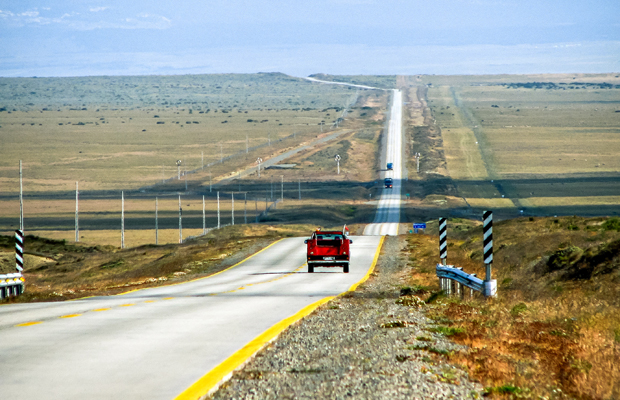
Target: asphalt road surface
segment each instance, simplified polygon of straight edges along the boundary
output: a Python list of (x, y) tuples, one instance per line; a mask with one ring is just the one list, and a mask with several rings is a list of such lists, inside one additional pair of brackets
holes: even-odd
[(378, 202), (376, 215), (372, 224), (367, 225), (364, 231), (364, 235), (397, 235), (400, 221), (401, 193), (402, 167), (402, 92), (398, 90), (394, 90), (393, 100), (390, 115), (390, 119), (388, 127), (388, 132), (386, 154), (386, 163), (393, 163), (393, 171), (384, 171), (384, 177), (393, 177), (393, 187), (390, 189), (384, 188)]
[[(235, 354), (253, 341), (257, 350), (270, 338), (255, 341), (265, 331), (275, 326), (278, 333), (292, 322), (281, 321), (298, 314), (300, 310), (348, 290), (367, 275), (376, 258), (381, 240), (378, 236), (353, 237), (351, 272), (345, 275), (340, 268), (317, 268), (314, 274), (306, 273), (304, 238), (292, 238), (279, 241), (241, 263), (214, 276), (181, 284), (129, 292), (123, 295), (50, 303), (11, 304), (0, 306), (0, 391), (2, 398), (31, 399), (189, 399), (205, 393), (227, 373), (251, 354)], [(222, 376), (210, 376), (208, 371), (221, 370), (225, 367)]]

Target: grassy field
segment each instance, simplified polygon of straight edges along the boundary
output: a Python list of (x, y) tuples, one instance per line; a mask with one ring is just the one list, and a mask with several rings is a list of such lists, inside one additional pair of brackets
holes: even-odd
[[(618, 203), (611, 199), (620, 195), (620, 160), (618, 153), (620, 146), (620, 77), (615, 74), (565, 75), (476, 76), (421, 76), (419, 80), (429, 85), (428, 102), (433, 118), (430, 124), (441, 130), (441, 147), (447, 168), (446, 175), (453, 179), (459, 193), (475, 208), (525, 209), (532, 214), (547, 213), (555, 207), (562, 213), (579, 213), (596, 214), (596, 205), (609, 206), (600, 210), (601, 215), (620, 211)], [(541, 192), (545, 192), (547, 196), (543, 201)], [(553, 190), (548, 190), (544, 185), (553, 186)], [(606, 196), (599, 201), (595, 197)]]
[(344, 106), (357, 98), (356, 91), (347, 87), (315, 84), (281, 74), (256, 74), (252, 75), (218, 75), (162, 77), (15, 78), (0, 78), (0, 136), (2, 140), (0, 172), (0, 184), (4, 193), (17, 191), (15, 184), (18, 160), (23, 160), (25, 191), (70, 191), (78, 180), (84, 190), (132, 189), (177, 175), (176, 160), (182, 160), (182, 170), (191, 170), (252, 147), (272, 143), (260, 151), (264, 159), (283, 145), (276, 140), (294, 134), (295, 141), (300, 142), (320, 133), (323, 128), (328, 129), (339, 116)]
[[(260, 212), (264, 207), (264, 198), (280, 198), (280, 180), (284, 180), (286, 198), (298, 198), (300, 188), (304, 200), (331, 198), (331, 202), (367, 199), (368, 183), (374, 180), (374, 160), (388, 98), (384, 91), (357, 91), (344, 86), (318, 84), (280, 74), (156, 77), (0, 78), (0, 136), (2, 140), (0, 171), (0, 233), (9, 234), (17, 227), (19, 208), (18, 160), (24, 160), (25, 231), (59, 239), (74, 240), (75, 182), (79, 180), (81, 240), (91, 244), (120, 244), (120, 191), (125, 190), (126, 245), (130, 246), (154, 243), (154, 200), (159, 195), (161, 243), (176, 242), (179, 236), (166, 233), (178, 226), (178, 193), (183, 193), (184, 237), (202, 232), (202, 194), (206, 195), (206, 221), (208, 229), (217, 225), (215, 191), (222, 191), (222, 224), (230, 223), (230, 196), (236, 193), (236, 223), (244, 222), (242, 198), (248, 197), (248, 222), (254, 221), (257, 203)], [(293, 170), (263, 170), (259, 179), (253, 174), (223, 185), (217, 185), (223, 178), (236, 177), (237, 172), (255, 166), (257, 156), (265, 160), (334, 131), (333, 123), (341, 117), (345, 107), (349, 107), (346, 118), (338, 124), (345, 134), (338, 139), (301, 152), (286, 162), (299, 164)], [(181, 173), (194, 171), (178, 180), (167, 180), (177, 175), (176, 160), (182, 160)], [(335, 154), (341, 155), (341, 175), (336, 175)], [(312, 221), (321, 216), (315, 216), (301, 219)], [(211, 192), (211, 182), (218, 187)]]

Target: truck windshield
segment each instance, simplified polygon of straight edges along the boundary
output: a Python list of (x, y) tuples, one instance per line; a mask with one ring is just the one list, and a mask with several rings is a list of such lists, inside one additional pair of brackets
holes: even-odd
[(344, 238), (342, 234), (318, 234), (317, 237), (318, 240), (343, 240)]

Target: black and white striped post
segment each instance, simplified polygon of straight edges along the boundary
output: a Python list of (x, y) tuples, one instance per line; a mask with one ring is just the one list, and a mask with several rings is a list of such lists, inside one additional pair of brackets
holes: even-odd
[(21, 273), (23, 270), (24, 262), (23, 258), (24, 246), (24, 242), (23, 231), (19, 229), (15, 231), (15, 247), (16, 267), (17, 271)]
[(483, 257), (486, 269), (486, 274), (484, 282), (484, 297), (492, 297), (496, 296), (497, 288), (496, 280), (491, 280), (491, 269), (493, 261), (493, 246), (492, 223), (492, 211), (483, 211), (483, 244), (484, 248), (483, 253)]
[[(24, 237), (23, 230), (19, 229), (15, 231), (15, 246), (16, 268), (17, 272), (20, 274), (22, 273), (24, 265)], [(24, 288), (24, 284), (20, 285), (13, 286), (13, 293), (9, 294), (18, 295), (23, 293)]]
[[(447, 265), (447, 218), (439, 218), (439, 251), (441, 263), (443, 265)], [(440, 282), (442, 290), (449, 294), (449, 283), (447, 279), (441, 279), (441, 282)]]

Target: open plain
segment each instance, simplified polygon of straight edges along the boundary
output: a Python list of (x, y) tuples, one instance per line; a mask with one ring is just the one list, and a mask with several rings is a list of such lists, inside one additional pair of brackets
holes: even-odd
[[(441, 397), (523, 397), (603, 399), (620, 397), (618, 358), (620, 350), (618, 234), (620, 206), (620, 82), (617, 74), (465, 76), (331, 76), (319, 73), (315, 78), (402, 91), (404, 101), (401, 233), (409, 231), (412, 222), (428, 222), (425, 234), (388, 238), (368, 283), (327, 304), (258, 353), (256, 360), (238, 370), (214, 397), (269, 398), (322, 395), (405, 398), (418, 395)], [(27, 236), (26, 273), (28, 292), (10, 302), (62, 300), (179, 283), (216, 274), (278, 238), (305, 235), (317, 226), (340, 228), (346, 222), (357, 235), (374, 219), (384, 166), (386, 114), (392, 102), (388, 91), (319, 84), (279, 74), (210, 76), (0, 80), (1, 187), (0, 200), (1, 262), (3, 272), (13, 268), (11, 235), (19, 218), (17, 160), (24, 159), (25, 228)], [(495, 213), (496, 254), (492, 272), (500, 291), (497, 300), (445, 298), (434, 273), (437, 251), (437, 216), (449, 216), (449, 262), (483, 276), (480, 216), (488, 208)], [(80, 243), (74, 243), (75, 181), (80, 181)], [(125, 194), (125, 249), (120, 249), (121, 191)], [(257, 172), (256, 157), (284, 163)], [(179, 194), (181, 198), (184, 244), (179, 246)], [(155, 247), (155, 197), (158, 201), (159, 245)], [(203, 232), (203, 195), (205, 199), (206, 236)], [(335, 155), (340, 155), (340, 175), (336, 172)], [(318, 350), (333, 347), (331, 358)], [(213, 229), (218, 224), (218, 191), (221, 229)], [(304, 357), (295, 357), (290, 345)]]

